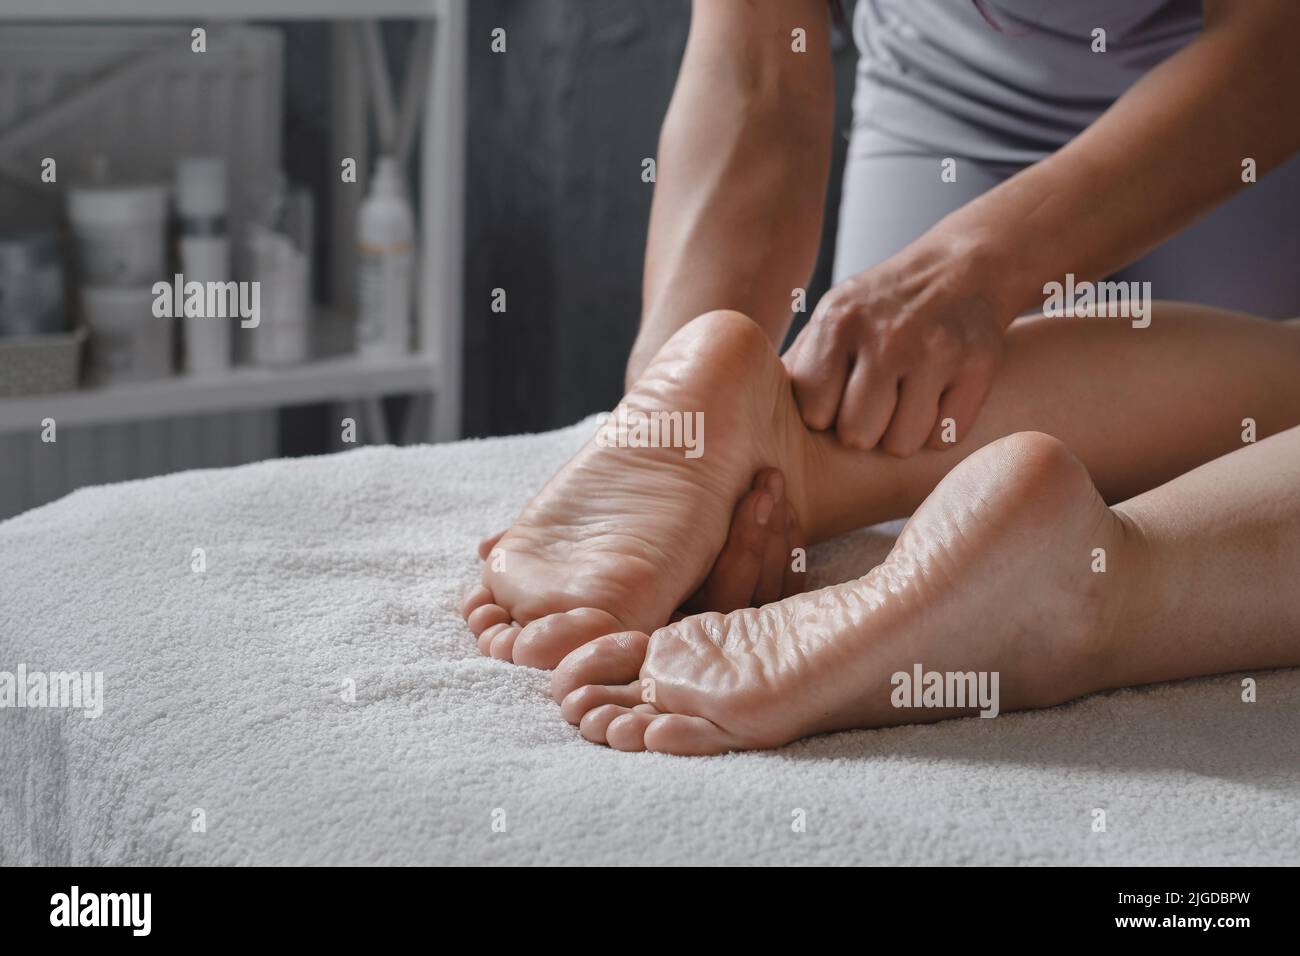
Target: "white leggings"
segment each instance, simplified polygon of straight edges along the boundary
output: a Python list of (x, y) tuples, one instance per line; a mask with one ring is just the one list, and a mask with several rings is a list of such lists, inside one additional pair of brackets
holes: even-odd
[[(1150, 281), (1154, 298), (1189, 301), (1275, 318), (1300, 317), (1300, 156), (1296, 156), (1188, 228), (1113, 277), (1125, 281)], [(903, 141), (870, 126), (858, 126), (851, 139), (844, 177), (834, 269), (835, 281), (874, 266), (916, 239), (942, 218), (1020, 170), (1019, 166), (996, 166), (958, 157), (956, 183), (941, 182), (940, 171), (943, 156)], [(1059, 238), (1062, 243), (1070, 242), (1068, 231)]]

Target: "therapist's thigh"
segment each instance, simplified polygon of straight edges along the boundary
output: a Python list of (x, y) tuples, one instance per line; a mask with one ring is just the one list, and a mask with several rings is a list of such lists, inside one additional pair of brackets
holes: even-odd
[(1153, 298), (1195, 302), (1277, 319), (1300, 316), (1300, 155), (1253, 184), (1247, 184), (1237, 196), (1117, 275), (1122, 281), (1150, 281)]
[(941, 219), (1000, 183), (1004, 177), (999, 171), (967, 159), (956, 157), (956, 183), (941, 180), (943, 154), (929, 153), (867, 127), (855, 130), (851, 139), (844, 173), (833, 275), (836, 282), (875, 266), (918, 238)]

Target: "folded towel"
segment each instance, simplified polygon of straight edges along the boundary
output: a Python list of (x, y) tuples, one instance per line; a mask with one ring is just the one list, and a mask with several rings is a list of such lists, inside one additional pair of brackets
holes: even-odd
[[(71, 709), (4, 708), (0, 717), (0, 862), (45, 864), (780, 863), (1282, 864), (1300, 859), (1300, 671), (1257, 672), (1258, 703), (1242, 703), (1240, 675), (1104, 694), (1048, 711), (823, 737), (771, 752), (695, 759), (615, 752), (584, 742), (548, 698), (548, 674), (482, 658), (455, 607), (479, 574), (476, 539), (502, 527), (593, 430), (589, 421), (549, 434), (406, 449), (376, 448), (90, 488), (0, 524), (0, 671), (102, 673), (102, 716)], [(813, 551), (816, 584), (859, 575), (881, 557), (890, 540), (868, 530)]]

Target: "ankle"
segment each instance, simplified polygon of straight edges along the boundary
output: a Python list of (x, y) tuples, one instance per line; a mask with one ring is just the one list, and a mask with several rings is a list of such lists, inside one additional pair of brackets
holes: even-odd
[(904, 483), (898, 460), (877, 450), (863, 451), (843, 446), (831, 432), (810, 432), (799, 421), (791, 457), (803, 475), (801, 486), (804, 528), (810, 542), (820, 542), (846, 532), (909, 516), (924, 497), (913, 495)]
[(1087, 682), (1086, 692), (1112, 688), (1132, 683), (1131, 675), (1126, 673), (1126, 663), (1134, 657), (1134, 641), (1143, 639), (1150, 621), (1159, 616), (1160, 594), (1156, 584), (1151, 539), (1139, 518), (1119, 507), (1109, 508), (1109, 532), (1105, 546), (1105, 581), (1095, 592), (1100, 598), (1101, 608), (1094, 627), (1084, 637), (1079, 656), (1080, 673)]

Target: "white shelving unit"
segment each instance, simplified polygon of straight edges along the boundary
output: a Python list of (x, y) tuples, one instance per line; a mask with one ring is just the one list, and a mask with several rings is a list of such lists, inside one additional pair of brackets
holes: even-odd
[[(420, 263), (421, 286), (418, 292), (418, 351), (386, 362), (349, 356), (328, 358), (281, 370), (237, 367), (230, 374), (215, 378), (177, 377), (160, 381), (0, 400), (0, 434), (38, 430), (42, 419), (53, 416), (61, 426), (117, 423), (198, 414), (285, 406), (330, 400), (369, 399), (391, 394), (433, 394), (433, 413), (428, 438), (439, 442), (459, 437), (461, 374), (464, 174), (467, 0), (218, 0), (3, 0), (0, 22), (78, 20), (156, 20), (170, 23), (302, 19), (349, 21), (360, 19), (433, 19), (435, 26), (430, 88), (424, 107), (421, 156)], [(349, 60), (350, 44), (335, 42), (334, 50), (343, 57), (334, 72), (334, 143), (366, 143), (365, 102), (358, 90), (359, 64)], [(332, 231), (337, 254), (350, 254), (350, 237), (335, 226)], [(335, 169), (338, 159), (324, 157)], [(348, 155), (365, 147), (354, 145)], [(359, 166), (369, 157), (358, 156)]]
[(422, 392), (437, 389), (438, 370), (425, 355), (414, 354), (375, 362), (348, 355), (277, 369), (241, 365), (220, 376), (179, 376), (147, 382), (120, 384), (68, 392), (0, 399), (0, 432), (39, 431), (43, 418), (52, 418), (61, 426), (119, 424), (163, 417), (180, 417), (216, 411), (239, 411), (328, 401), (366, 399), (377, 395)]

